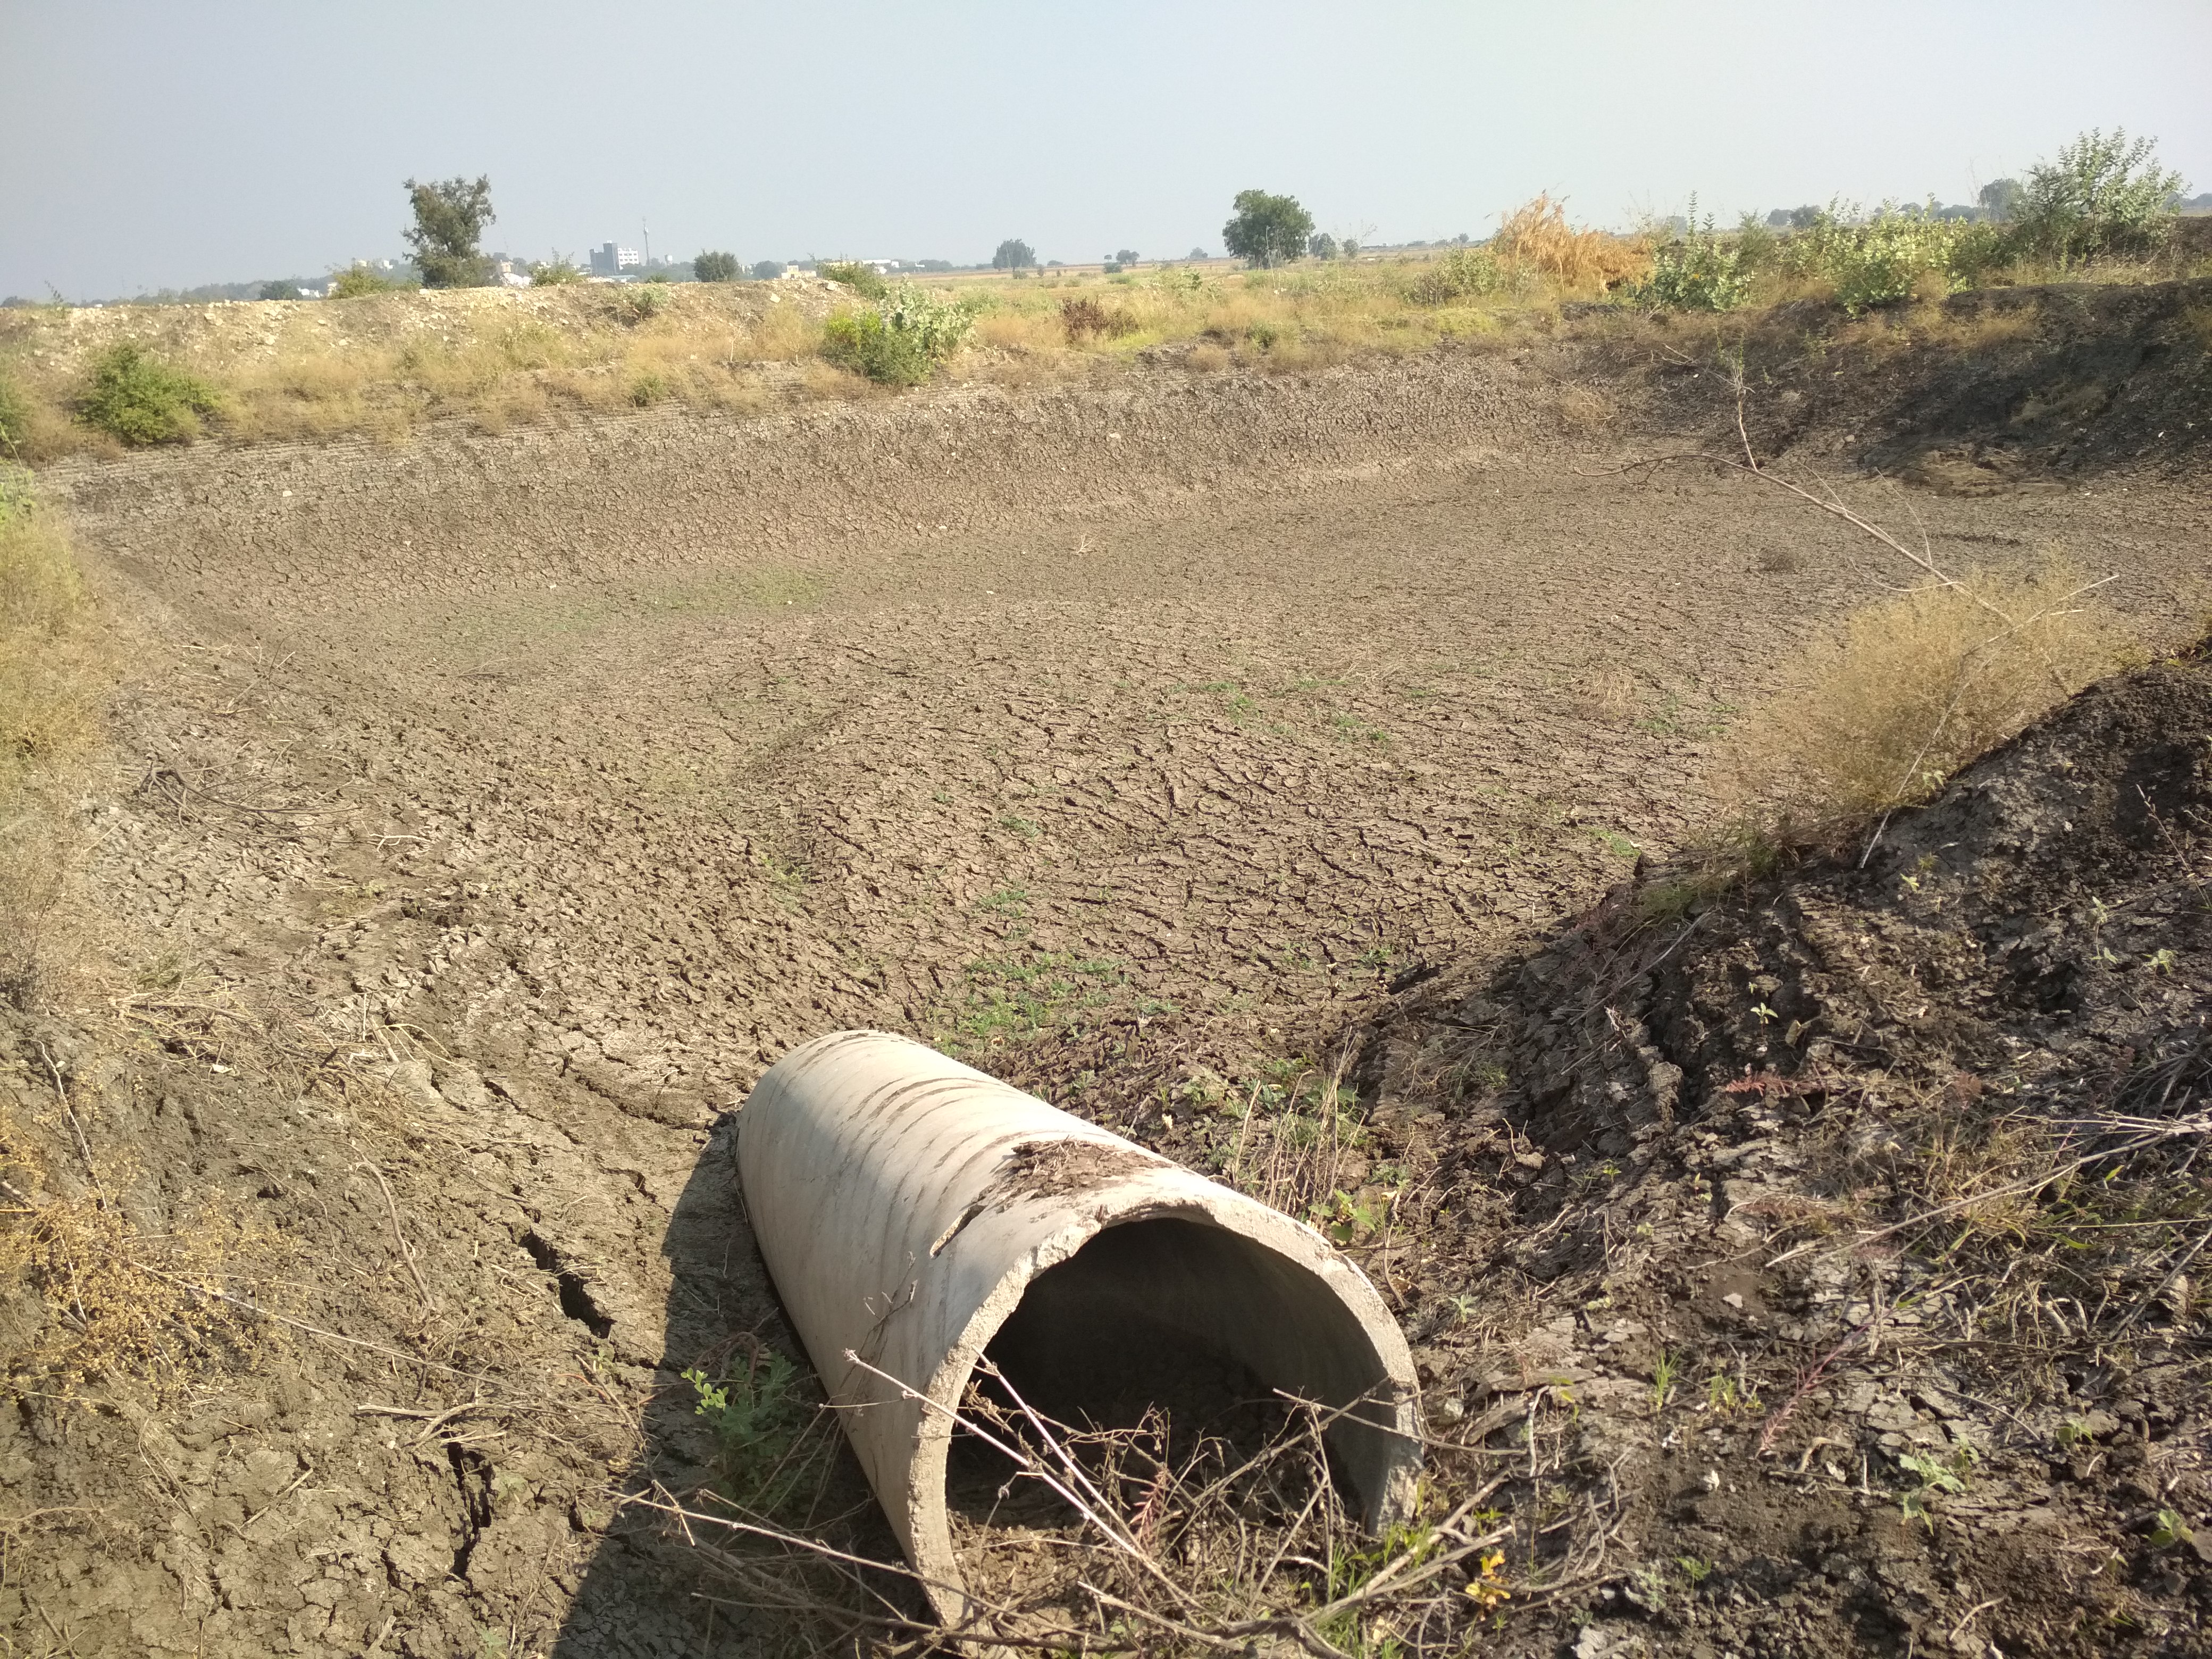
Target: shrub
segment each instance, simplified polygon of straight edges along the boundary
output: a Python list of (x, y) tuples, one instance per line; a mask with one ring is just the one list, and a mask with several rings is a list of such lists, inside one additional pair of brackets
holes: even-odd
[(1653, 252), (1650, 274), (1634, 291), (1634, 297), (1643, 304), (1659, 308), (1687, 311), (1727, 312), (1741, 305), (1747, 297), (1753, 276), (1740, 246), (1717, 235), (1711, 215), (1698, 223), (1693, 198), (1686, 230), (1661, 244)]
[(2025, 572), (1979, 571), (1951, 586), (1927, 585), (1852, 613), (1799, 656), (1786, 689), (1747, 717), (1733, 743), (1740, 778), (1752, 794), (1799, 821), (1818, 824), (1854, 820), (1930, 797), (1956, 769), (2011, 736), (2067, 696), (2118, 665), (2124, 635), (2112, 613), (2081, 593), (2082, 580), (2074, 568), (2057, 561)]
[(296, 301), (300, 296), (296, 285), (284, 281), (273, 280), (263, 283), (257, 297), (263, 301)]
[(881, 301), (888, 297), (890, 289), (882, 276), (872, 266), (857, 262), (826, 262), (817, 266), (817, 274), (824, 279), (848, 287), (865, 298)]
[(1459, 248), (1422, 267), (1407, 288), (1408, 297), (1416, 304), (1443, 305), (1462, 299), (1498, 293), (1510, 285), (1510, 277), (1494, 253), (1487, 247)]
[(2033, 167), (2014, 211), (2022, 246), (2064, 264), (2100, 257), (2141, 257), (2153, 252), (2170, 230), (2182, 182), (2180, 175), (2156, 166), (2153, 139), (2127, 140), (2124, 130), (2116, 129), (2109, 137), (2094, 129), (2060, 149), (2054, 161)]
[(659, 315), (669, 304), (669, 296), (665, 285), (648, 283), (623, 287), (616, 303), (616, 316), (623, 323), (634, 326)]
[(698, 254), (692, 262), (695, 278), (702, 283), (724, 283), (737, 281), (740, 272), (739, 261), (732, 252), (707, 251)]
[(548, 261), (527, 264), (526, 270), (534, 286), (560, 286), (582, 283), (585, 272), (566, 256), (556, 253)]
[(1932, 203), (1923, 209), (1908, 209), (1886, 202), (1873, 217), (1857, 224), (1848, 222), (1834, 210), (1825, 210), (1781, 247), (1778, 263), (1793, 275), (1820, 277), (1832, 283), (1838, 301), (1853, 315), (1911, 298), (1932, 283), (1950, 293), (1979, 282), (1990, 269), (2009, 258), (2008, 240), (2001, 228), (1983, 221), (1939, 218)]
[(358, 263), (346, 270), (335, 274), (330, 293), (332, 299), (349, 299), (402, 290), (409, 285), (388, 276), (367, 264)]
[(875, 308), (833, 315), (825, 325), (822, 354), (827, 361), (886, 386), (906, 386), (922, 383), (964, 343), (974, 325), (974, 312), (968, 306), (934, 296), (911, 285), (902, 285)]
[(1061, 324), (1069, 343), (1077, 345), (1091, 336), (1117, 337), (1134, 331), (1139, 325), (1126, 310), (1109, 308), (1092, 297), (1085, 296), (1061, 301), (1060, 310)]
[(200, 430), (199, 416), (215, 412), (220, 405), (217, 392), (205, 382), (146, 355), (137, 345), (125, 343), (111, 348), (96, 360), (89, 388), (77, 404), (79, 421), (132, 446), (190, 441)]
[(785, 274), (786, 267), (782, 263), (772, 260), (761, 260), (751, 267), (751, 274), (756, 280), (772, 280), (781, 277)]

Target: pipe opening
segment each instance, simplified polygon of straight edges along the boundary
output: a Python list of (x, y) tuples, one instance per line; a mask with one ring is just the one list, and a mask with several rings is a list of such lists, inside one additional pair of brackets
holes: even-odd
[[(1083, 1431), (1128, 1430), (1164, 1419), (1168, 1442), (1148, 1449), (1179, 1464), (1211, 1437), (1231, 1468), (1255, 1455), (1289, 1425), (1292, 1411), (1275, 1389), (1342, 1407), (1389, 1387), (1388, 1371), (1353, 1314), (1318, 1275), (1251, 1239), (1217, 1226), (1158, 1216), (1106, 1227), (1073, 1256), (1036, 1277), (985, 1352), (1023, 1399), (1043, 1416)], [(1009, 1481), (1007, 1460), (976, 1437), (957, 1433), (948, 1451), (946, 1501), (957, 1523), (1051, 1525), (1070, 1517), (1064, 1504), (1033, 1480)], [(1389, 1435), (1345, 1422), (1329, 1433), (1330, 1461), (1340, 1482), (1368, 1508), (1381, 1501), (1396, 1448)], [(979, 1373), (983, 1397), (1004, 1399)]]

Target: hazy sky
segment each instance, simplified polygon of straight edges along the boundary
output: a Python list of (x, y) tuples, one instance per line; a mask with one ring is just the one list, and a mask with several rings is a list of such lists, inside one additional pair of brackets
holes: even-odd
[(1018, 3), (507, 0), (0, 0), (0, 292), (86, 297), (325, 270), (359, 257), (400, 252), (404, 178), (489, 174), (499, 216), (486, 245), (537, 258), (652, 229), (655, 252), (983, 258), (1006, 235), (1070, 262), (1129, 246), (1149, 256), (1218, 247), (1231, 196), (1250, 185), (1297, 194), (1324, 228), (1391, 240), (1488, 232), (1499, 210), (1542, 188), (1566, 194), (1576, 218), (1617, 225), (1698, 198), (1723, 214), (1830, 198), (1936, 196), (1959, 201), (2093, 125), (2153, 134), (2195, 191), (2212, 189), (2212, 3), (2206, 0), (1869, 0), (1815, 5), (1785, 0), (1561, 0), (1506, 4), (1464, 0), (1132, 0)]

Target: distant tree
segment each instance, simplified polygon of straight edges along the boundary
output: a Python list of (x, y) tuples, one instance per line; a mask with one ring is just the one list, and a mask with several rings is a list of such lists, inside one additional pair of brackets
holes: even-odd
[(2027, 245), (2063, 262), (2106, 256), (2137, 256), (2148, 253), (2167, 231), (2183, 183), (2180, 174), (2157, 167), (2153, 140), (2129, 142), (2124, 130), (2117, 129), (2109, 137), (2094, 129), (2060, 149), (2053, 161), (2032, 167), (2014, 216)]
[(702, 252), (692, 260), (693, 272), (697, 280), (703, 283), (722, 283), (737, 281), (740, 271), (739, 261), (732, 252)]
[(1819, 223), (1824, 210), (1815, 206), (1804, 206), (1795, 209), (1775, 209), (1766, 216), (1765, 223), (1771, 228), (1777, 230), (1789, 228), (1802, 229), (1809, 228)]
[(1346, 238), (1340, 244), (1339, 257), (1347, 260), (1356, 258), (1360, 250), (1361, 245), (1359, 241), (1352, 238)]
[(283, 281), (273, 280), (264, 283), (259, 289), (258, 298), (263, 301), (293, 301), (299, 298), (299, 292), (295, 284)]
[(1257, 189), (1238, 192), (1233, 202), (1236, 216), (1223, 228), (1227, 252), (1256, 268), (1268, 268), (1297, 259), (1304, 252), (1315, 227), (1312, 216), (1291, 197), (1273, 195)]
[(757, 262), (751, 267), (751, 275), (757, 280), (772, 280), (784, 276), (786, 266), (781, 262), (765, 259)]
[(1307, 251), (1315, 259), (1333, 260), (1339, 257), (1340, 246), (1335, 238), (1328, 233), (1318, 233), (1309, 238)]
[(1008, 239), (1001, 241), (995, 252), (992, 262), (993, 268), (1012, 270), (1036, 267), (1037, 262), (1034, 250), (1026, 241), (1019, 239)]
[(488, 177), (481, 176), (473, 182), (459, 178), (426, 184), (410, 179), (405, 183), (416, 222), (403, 234), (414, 253), (425, 288), (445, 289), (489, 285), (493, 277), (493, 263), (483, 255), (479, 243), (483, 227), (496, 218), (491, 205)]
[(1139, 262), (1139, 255), (1135, 250), (1124, 248), (1117, 251), (1113, 257), (1114, 262), (1125, 265), (1133, 264)]
[(2007, 222), (2016, 216), (2025, 193), (2018, 179), (2006, 178), (1994, 180), (1982, 186), (1977, 196), (1978, 204), (1990, 219)]
[(1212, 257), (1204, 248), (1194, 246), (1187, 257), (1192, 261), (1206, 261)]

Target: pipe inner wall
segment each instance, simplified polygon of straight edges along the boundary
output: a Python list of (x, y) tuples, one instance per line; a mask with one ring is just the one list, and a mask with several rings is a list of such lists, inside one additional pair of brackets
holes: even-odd
[[(958, 1620), (968, 1607), (945, 1506), (951, 1415), (986, 1350), (1041, 1411), (1133, 1421), (1152, 1395), (1212, 1377), (1224, 1395), (1279, 1389), (1347, 1412), (1329, 1431), (1330, 1452), (1374, 1528), (1409, 1515), (1420, 1455), (1413, 1364), (1402, 1336), (1370, 1283), (1316, 1232), (1272, 1209), (918, 1043), (882, 1032), (838, 1032), (793, 1049), (760, 1079), (739, 1117), (738, 1161), (746, 1203), (769, 1272), (883, 1508), (942, 1618)], [(854, 1364), (850, 1354), (927, 1396), (927, 1404)]]

